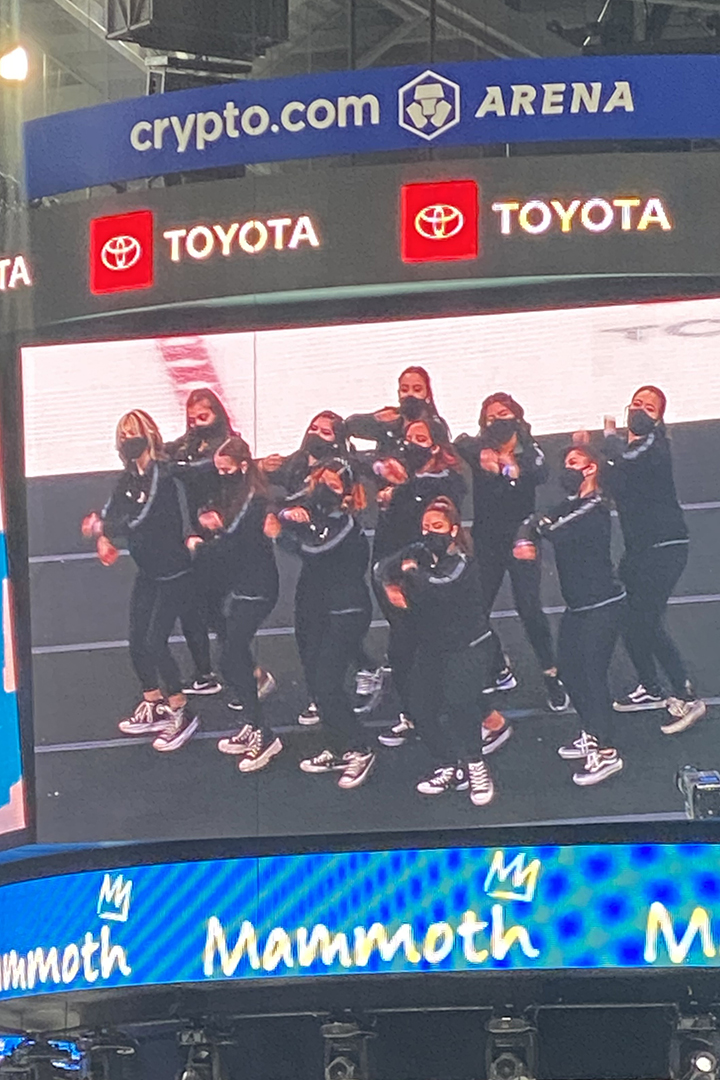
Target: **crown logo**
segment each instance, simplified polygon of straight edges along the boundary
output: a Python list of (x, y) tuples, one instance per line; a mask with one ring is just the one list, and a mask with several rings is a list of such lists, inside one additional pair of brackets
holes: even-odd
[(121, 922), (127, 922), (129, 914), (133, 881), (124, 879), (123, 875), (119, 874), (114, 878), (109, 874), (105, 874), (100, 890), (97, 907), (97, 914), (102, 920)]
[(540, 859), (535, 859), (526, 866), (526, 857), (524, 852), (520, 853), (506, 865), (504, 851), (496, 850), (484, 883), (484, 892), (492, 898), (527, 902), (531, 902), (534, 898), (538, 875), (541, 868)]

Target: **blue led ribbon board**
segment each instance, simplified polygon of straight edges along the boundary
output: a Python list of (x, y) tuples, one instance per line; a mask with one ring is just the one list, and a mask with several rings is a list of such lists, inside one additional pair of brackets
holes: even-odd
[(0, 1000), (65, 991), (191, 983), (439, 971), (610, 969), (720, 966), (716, 943), (720, 941), (720, 845), (590, 845), (518, 849), (462, 848), (306, 855), (141, 866), (111, 871), (95, 871), (7, 885), (0, 889)]

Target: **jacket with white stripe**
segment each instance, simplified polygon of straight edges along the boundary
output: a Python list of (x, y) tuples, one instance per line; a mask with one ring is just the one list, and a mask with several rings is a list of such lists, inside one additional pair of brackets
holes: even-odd
[(553, 543), (562, 597), (571, 611), (593, 609), (623, 598), (624, 590), (615, 573), (611, 557), (611, 519), (608, 504), (597, 491), (585, 497), (570, 496), (549, 513), (536, 513), (522, 523), (516, 539), (535, 542), (542, 537)]
[(311, 592), (318, 606), (336, 612), (370, 609), (370, 598), (365, 576), (369, 560), (369, 546), (367, 538), (359, 523), (350, 515), (344, 512), (322, 513), (308, 501), (295, 500), (292, 505), (303, 506), (311, 516), (310, 523), (297, 523), (289, 520), (281, 510), (279, 517), (283, 530), (279, 540), (280, 546), (301, 558), (302, 564), (300, 589)]
[[(419, 643), (427, 645), (439, 652), (456, 651), (480, 642), (490, 635), (488, 615), (484, 601), (478, 567), (474, 559), (463, 553), (450, 553), (438, 558), (432, 555), (422, 542), (416, 542), (380, 562), (375, 569), (376, 578), (382, 584), (396, 584), (401, 587), (407, 600)], [(408, 561), (418, 564), (416, 568), (403, 570), (402, 565)]]
[(153, 579), (166, 580), (181, 576), (191, 569), (191, 556), (184, 542), (192, 530), (186, 488), (174, 474), (172, 464), (153, 461), (146, 473), (140, 474), (133, 468), (128, 468), (120, 475), (113, 492), (102, 512), (105, 536), (117, 545), (126, 542), (131, 556), (140, 570)]
[(688, 533), (682, 510), (679, 504), (674, 483), (670, 447), (667, 437), (660, 428), (656, 427), (646, 436), (628, 443), (614, 434), (606, 438), (604, 449), (606, 463), (603, 472), (603, 484), (613, 497), (618, 511), (626, 549), (630, 553), (643, 551), (661, 544), (687, 541)]

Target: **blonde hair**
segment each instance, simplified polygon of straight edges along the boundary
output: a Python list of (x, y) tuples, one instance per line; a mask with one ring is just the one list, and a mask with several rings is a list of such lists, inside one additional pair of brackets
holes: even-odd
[(155, 460), (162, 459), (164, 455), (164, 443), (158, 427), (154, 420), (144, 410), (136, 409), (128, 412), (122, 416), (118, 422), (116, 430), (116, 449), (120, 449), (122, 435), (137, 436), (144, 436), (147, 440), (150, 457)]

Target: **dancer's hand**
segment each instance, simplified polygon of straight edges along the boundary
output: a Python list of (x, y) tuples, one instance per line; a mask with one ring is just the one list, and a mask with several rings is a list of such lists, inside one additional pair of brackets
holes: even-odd
[(282, 526), (276, 514), (268, 513), (265, 518), (264, 525), (264, 534), (271, 539), (276, 539), (280, 534), (282, 530)]
[(531, 542), (527, 540), (521, 540), (516, 542), (513, 548), (513, 555), (516, 559), (530, 561), (535, 561), (537, 553), (535, 545)]
[(115, 563), (119, 556), (119, 550), (104, 536), (97, 537), (97, 553), (102, 565), (109, 567)]
[(500, 470), (500, 465), (498, 453), (494, 450), (490, 448), (483, 448), (480, 453), (479, 458), (479, 462), (483, 470), (493, 473), (499, 474)]
[(195, 535), (192, 535), (187, 538), (185, 542), (186, 546), (192, 554), (198, 547), (204, 543), (203, 539), (199, 536)]
[(217, 511), (213, 510), (206, 510), (199, 514), (198, 520), (201, 527), (210, 531), (216, 531), (221, 530), (224, 526), (222, 519)]
[(308, 511), (304, 507), (296, 506), (282, 511), (282, 515), (283, 519), (289, 521), (300, 524), (305, 524), (309, 523), (311, 519)]
[(81, 527), (82, 536), (86, 539), (96, 538), (102, 535), (103, 527), (103, 522), (101, 518), (97, 513), (93, 511), (83, 519)]
[(393, 606), (403, 609), (408, 609), (408, 604), (404, 594), (400, 586), (392, 584), (387, 584), (385, 587), (385, 592), (388, 599)]

